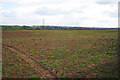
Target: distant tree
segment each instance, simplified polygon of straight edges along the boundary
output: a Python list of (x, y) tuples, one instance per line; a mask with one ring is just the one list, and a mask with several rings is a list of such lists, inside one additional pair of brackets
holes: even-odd
[(40, 30), (40, 28), (36, 28), (36, 30)]
[(26, 30), (31, 30), (32, 28), (28, 26), (23, 26), (22, 28)]

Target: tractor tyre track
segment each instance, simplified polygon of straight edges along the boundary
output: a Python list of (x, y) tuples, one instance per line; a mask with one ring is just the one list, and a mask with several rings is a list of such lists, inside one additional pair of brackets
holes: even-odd
[(17, 53), (21, 53), (18, 55), (23, 58), (26, 62), (30, 63), (31, 62), (35, 70), (38, 71), (38, 70), (42, 71), (43, 75), (42, 74), (42, 78), (58, 78), (57, 75), (52, 72), (47, 68), (45, 67), (41, 64), (35, 59), (31, 56), (27, 55), (25, 52), (21, 51), (16, 48), (12, 46), (7, 46), (9, 45), (2, 44), (3, 47), (4, 45), (4, 47), (9, 49)]

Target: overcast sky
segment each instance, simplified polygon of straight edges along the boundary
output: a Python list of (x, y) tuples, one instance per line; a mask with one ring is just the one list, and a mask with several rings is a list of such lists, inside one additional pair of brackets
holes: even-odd
[(118, 1), (120, 0), (0, 0), (0, 24), (3, 25), (42, 25), (43, 21), (43, 17), (45, 20), (45, 25), (49, 25), (72, 26), (91, 27), (118, 27)]

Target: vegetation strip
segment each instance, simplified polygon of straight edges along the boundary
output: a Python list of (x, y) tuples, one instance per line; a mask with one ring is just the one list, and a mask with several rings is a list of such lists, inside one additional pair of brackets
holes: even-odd
[[(43, 70), (44, 76), (43, 74), (44, 77), (42, 78), (58, 78), (56, 75), (47, 68), (43, 66), (37, 61), (32, 57), (28, 55), (24, 52), (19, 50), (14, 47), (5, 45), (6, 44), (2, 44), (3, 46), (17, 53), (21, 53), (23, 55), (19, 55), (24, 59), (29, 62), (30, 60), (30, 62), (34, 62), (33, 65), (34, 66), (36, 67), (33, 67), (37, 69), (35, 70), (41, 69), (38, 67), (41, 67), (42, 72)], [(27, 59), (25, 59), (25, 58), (26, 58)]]

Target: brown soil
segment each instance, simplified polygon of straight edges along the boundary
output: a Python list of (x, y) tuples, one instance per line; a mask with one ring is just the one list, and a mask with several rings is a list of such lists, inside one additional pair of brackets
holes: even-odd
[[(34, 61), (33, 65), (36, 71), (40, 68), (42, 68), (39, 70), (46, 71), (42, 74), (49, 74), (46, 76), (42, 76), (45, 77), (62, 77), (60, 76), (64, 74), (66, 75), (70, 78), (81, 77), (90, 77), (94, 76), (94, 74), (90, 76), (88, 72), (87, 74), (88, 68), (93, 68), (97, 65), (99, 64), (103, 65), (105, 64), (101, 64), (105, 61), (101, 62), (96, 63), (98, 64), (92, 63), (94, 64), (89, 64), (90, 61), (88, 59), (88, 62), (84, 62), (86, 59), (88, 57), (93, 56), (89, 54), (91, 54), (96, 55), (94, 54), (99, 53), (103, 54), (105, 53), (107, 48), (103, 45), (101, 44), (106, 42), (102, 39), (97, 38), (99, 37), (98, 33), (101, 34), (103, 33), (97, 32), (96, 34), (94, 33), (89, 33), (91, 34), (86, 33), (78, 34), (81, 32), (79, 32), (75, 34), (69, 32), (71, 31), (68, 30), (64, 32), (63, 33), (56, 30), (52, 30), (48, 31), (45, 30), (43, 33), (42, 30), (40, 34), (33, 34), (31, 33), (35, 31), (13, 31), (3, 32), (3, 43), (5, 46), (11, 50), (15, 51), (17, 53), (21, 54), (21, 57), (24, 57), (24, 60), (26, 60), (26, 62), (30, 63), (33, 61)], [(54, 64), (54, 60), (55, 61), (58, 60), (59, 62), (52, 67), (48, 66)], [(41, 63), (39, 62), (47, 60), (49, 61), (46, 61), (46, 65), (41, 64)], [(77, 55), (76, 57), (72, 57), (70, 56), (74, 56), (77, 51), (78, 51), (81, 50)], [(100, 56), (93, 58), (93, 61), (96, 61)], [(84, 63), (86, 67), (82, 67), (79, 65)], [(107, 58), (107, 55), (103, 56), (102, 57), (103, 59)], [(54, 58), (50, 60), (50, 56), (54, 56)], [(50, 55), (46, 55), (46, 53), (53, 53)], [(77, 65), (78, 69), (73, 69), (73, 67), (76, 67)], [(64, 53), (68, 48), (69, 52)], [(35, 53), (35, 54), (31, 56), (29, 55), (33, 53)], [(54, 31), (58, 32), (57, 33), (56, 35)], [(41, 55), (44, 55), (44, 57), (41, 57)], [(80, 60), (84, 58), (84, 60), (82, 61)], [(100, 53), (100, 50), (104, 50), (102, 51)], [(15, 41), (15, 40), (19, 40), (20, 41)], [(58, 54), (59, 52), (60, 54), (60, 55)], [(60, 56), (61, 59), (60, 59), (59, 59)], [(74, 31), (76, 32), (75, 29)], [(53, 48), (55, 49), (50, 49)], [(56, 65), (58, 64), (59, 66)], [(68, 66), (70, 67), (65, 67)], [(63, 31), (62, 29), (61, 31)], [(79, 31), (78, 29), (77, 31)], [(90, 31), (89, 29), (88, 31)], [(94, 31), (96, 31), (95, 29)], [(76, 51), (74, 50), (76, 49)], [(63, 61), (59, 61), (61, 60)], [(95, 44), (97, 45), (94, 45)], [(77, 59), (79, 60), (76, 60)]]
[(37, 72), (39, 70), (44, 72), (42, 72), (42, 77), (40, 78), (56, 78), (58, 77), (49, 70), (45, 67), (44, 67), (32, 57), (17, 49), (11, 46), (8, 46), (3, 44), (4, 47), (9, 49), (17, 53), (17, 55), (18, 53), (20, 57), (24, 59), (27, 63), (29, 63), (33, 62), (32, 65)]

